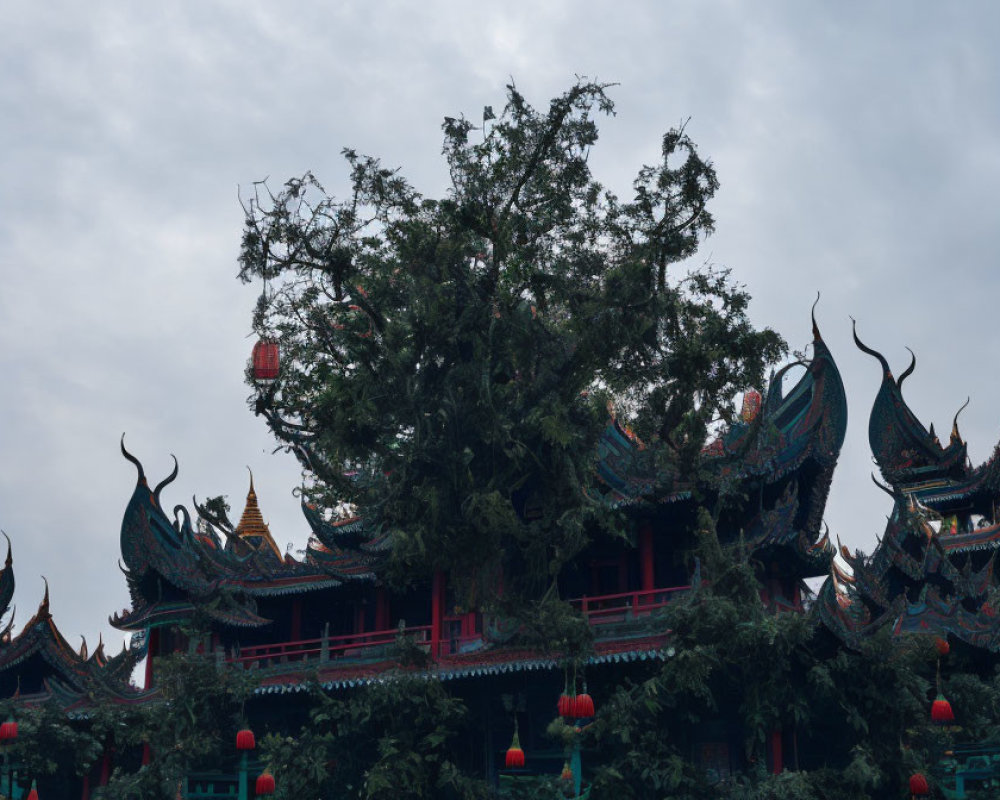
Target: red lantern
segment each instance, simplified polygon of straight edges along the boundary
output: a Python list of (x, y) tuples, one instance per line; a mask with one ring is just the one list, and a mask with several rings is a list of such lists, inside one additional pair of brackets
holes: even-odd
[(250, 751), (255, 749), (255, 737), (253, 731), (247, 728), (237, 732), (236, 741), (236, 749), (239, 751)]
[(931, 717), (934, 722), (942, 724), (953, 722), (955, 718), (953, 711), (949, 702), (943, 695), (939, 694), (932, 704)]
[(935, 639), (935, 646), (940, 657), (941, 656), (946, 656), (950, 651), (950, 645), (946, 639), (940, 637)]
[(506, 752), (505, 761), (505, 765), (507, 769), (523, 768), (525, 764), (525, 755), (523, 750), (520, 746), (518, 732), (515, 725), (515, 730), (511, 745)]
[(255, 381), (262, 382), (272, 382), (278, 377), (280, 363), (278, 343), (270, 340), (259, 340), (254, 346), (252, 354), (252, 374)]
[(275, 790), (275, 780), (272, 774), (267, 769), (256, 779), (255, 790), (256, 796), (265, 796), (273, 794)]
[(573, 712), (572, 716), (578, 719), (589, 718), (595, 716), (595, 707), (592, 697), (585, 692), (576, 696), (573, 708)]
[(36, 787), (36, 783), (33, 779), (32, 783), (31, 788), (25, 800), (39, 800), (39, 796)]
[(18, 734), (18, 723), (10, 717), (8, 720), (0, 724), (0, 742), (5, 743), (9, 743), (16, 739)]
[(929, 794), (929, 788), (928, 781), (922, 773), (914, 773), (909, 780), (909, 787), (911, 795), (916, 796), (925, 796)]
[(751, 389), (744, 394), (741, 412), (741, 418), (744, 423), (749, 424), (756, 418), (760, 410), (762, 403), (762, 396), (757, 390)]
[(557, 705), (558, 714), (562, 717), (568, 718), (573, 716), (575, 705), (575, 699), (564, 692), (560, 696)]

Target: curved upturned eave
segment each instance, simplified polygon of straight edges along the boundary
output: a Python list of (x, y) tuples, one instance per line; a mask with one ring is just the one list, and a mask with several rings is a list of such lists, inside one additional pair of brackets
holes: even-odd
[(4, 567), (0, 573), (0, 618), (8, 611), (14, 593), (15, 585), (15, 577), (12, 562), (12, 548), (9, 538), (4, 535), (7, 540), (7, 555)]
[[(762, 406), (762, 418), (749, 425), (741, 423), (726, 435), (718, 454), (705, 453), (704, 465), (727, 481), (762, 480), (766, 483), (774, 483), (797, 470), (811, 457), (817, 462), (819, 469), (808, 511), (809, 531), (817, 532), (830, 487), (834, 468), (845, 439), (847, 426), (847, 400), (841, 375), (833, 357), (818, 331), (814, 327), (813, 356), (799, 380), (785, 393), (782, 388), (782, 378), (794, 364), (785, 367), (774, 376)], [(662, 480), (652, 470), (653, 459), (649, 450), (641, 448), (613, 418), (606, 427), (597, 445), (596, 468), (598, 479), (608, 490), (597, 500), (617, 507), (653, 503), (666, 503), (689, 496), (691, 486), (678, 484), (664, 491)]]
[(899, 379), (895, 378), (884, 356), (866, 345), (859, 339), (855, 325), (854, 338), (857, 348), (878, 360), (882, 374), (882, 379), (869, 416), (868, 436), (870, 448), (884, 478), (895, 488), (917, 481), (923, 481), (946, 476), (960, 480), (966, 476), (967, 447), (957, 432), (957, 414), (948, 446), (944, 448), (932, 431), (924, 426), (910, 408), (903, 397), (901, 388), (904, 380), (915, 369), (916, 357)]

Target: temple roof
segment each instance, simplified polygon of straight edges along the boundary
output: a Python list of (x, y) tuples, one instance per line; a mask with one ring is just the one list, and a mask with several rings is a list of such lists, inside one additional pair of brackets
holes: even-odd
[(896, 493), (893, 511), (877, 548), (871, 556), (841, 547), (841, 555), (851, 572), (832, 563), (829, 578), (820, 593), (817, 606), (822, 622), (848, 646), (858, 647), (862, 640), (888, 625), (896, 633), (921, 633), (943, 637), (951, 635), (976, 647), (1000, 653), (1000, 616), (993, 602), (999, 587), (995, 570), (996, 554), (1000, 549), (1000, 525), (988, 525), (969, 531), (959, 530), (955, 517), (942, 522), (934, 510), (921, 506), (913, 494)]
[[(846, 433), (847, 407), (843, 384), (834, 360), (814, 323), (813, 358), (807, 362), (795, 362), (783, 368), (770, 381), (761, 412), (752, 420), (735, 422), (703, 451), (703, 462), (709, 476), (698, 486), (663, 465), (663, 459), (657, 459), (657, 451), (666, 447), (640, 444), (616, 419), (612, 419), (599, 442), (596, 464), (599, 479), (603, 486), (597, 495), (602, 502), (617, 506), (671, 502), (687, 498), (694, 489), (720, 489), (750, 480), (774, 483), (798, 469), (806, 459), (812, 458), (832, 468), (836, 461)], [(783, 389), (782, 378), (795, 366), (805, 367), (803, 375), (787, 393)]]
[[(771, 378), (759, 414), (732, 424), (702, 452), (702, 470), (696, 481), (686, 480), (677, 469), (672, 469), (665, 445), (641, 444), (616, 420), (611, 421), (598, 443), (596, 465), (599, 484), (591, 498), (611, 506), (634, 508), (642, 514), (695, 496), (739, 495), (751, 487), (777, 486), (780, 492), (772, 505), (761, 508), (757, 515), (740, 523), (747, 537), (756, 547), (789, 547), (813, 574), (825, 574), (832, 551), (827, 538), (821, 535), (822, 518), (834, 470), (846, 434), (847, 412), (846, 396), (838, 368), (813, 318), (813, 358), (789, 364)], [(801, 378), (786, 392), (782, 379), (793, 367), (805, 367)]]
[(282, 558), (280, 551), (272, 537), (268, 526), (264, 520), (259, 507), (251, 473), (250, 484), (243, 512), (235, 530), (236, 535), (251, 545), (255, 550), (260, 551), (264, 548), (268, 548), (278, 559)]
[(911, 363), (896, 380), (887, 361), (882, 354), (864, 344), (858, 336), (855, 323), (853, 335), (858, 348), (878, 360), (882, 370), (882, 382), (873, 405), (869, 421), (869, 441), (873, 455), (885, 479), (894, 487), (900, 488), (917, 483), (941, 481), (960, 481), (968, 476), (967, 448), (959, 433), (956, 412), (947, 448), (942, 446), (932, 426), (928, 429), (922, 424), (903, 399), (902, 392), (903, 381), (915, 370), (916, 358), (911, 350)]
[[(102, 640), (91, 653), (84, 638), (79, 649), (74, 649), (56, 626), (50, 611), (49, 588), (46, 581), (43, 598), (35, 614), (14, 638), (9, 637), (10, 624), (0, 640), (0, 673), (9, 692), (14, 686), (23, 703), (42, 702), (54, 698), (65, 708), (85, 706), (100, 696), (123, 702), (131, 702), (140, 698), (141, 693), (129, 684), (132, 671), (146, 653), (145, 640), (141, 638), (115, 656), (107, 657)], [(1, 585), (9, 573), (12, 579), (12, 562), (8, 551), (7, 565), (0, 579)], [(21, 687), (32, 687), (23, 693)]]
[(271, 621), (257, 613), (257, 598), (330, 589), (354, 580), (373, 580), (375, 564), (383, 557), (378, 554), (378, 537), (361, 536), (362, 547), (352, 549), (350, 540), (360, 529), (345, 538), (328, 534), (339, 526), (324, 522), (318, 512), (305, 514), (318, 543), (309, 545), (304, 560), (281, 556), (260, 511), (252, 478), (245, 509), (236, 527), (195, 503), (200, 520), (196, 534), (185, 506), (175, 506), (173, 523), (168, 519), (160, 503), (160, 492), (176, 478), (178, 467), (151, 491), (140, 462), (125, 449), (122, 441), (122, 454), (138, 468), (137, 482), (122, 521), (121, 550), (133, 607), (111, 617), (111, 624), (122, 630), (140, 631), (151, 625), (176, 624), (199, 612), (225, 627), (261, 627)]

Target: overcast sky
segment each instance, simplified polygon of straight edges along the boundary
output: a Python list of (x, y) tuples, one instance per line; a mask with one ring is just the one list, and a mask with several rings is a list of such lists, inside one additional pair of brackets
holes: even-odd
[(875, 362), (852, 347), (849, 316), (857, 317), (863, 337), (900, 371), (912, 346), (919, 360), (906, 395), (919, 417), (946, 432), (954, 410), (972, 395), (961, 424), (975, 463), (985, 459), (1000, 435), (996, 268), (1000, 263), (1000, 4), (993, 2), (558, 2), (371, 2), (31, 3), (14, 0), (0, 7), (0, 525), (14, 541), (18, 625), (34, 614), (48, 576), (56, 622), (71, 641), (122, 640), (106, 619), (129, 600), (118, 566), (120, 520), (134, 484), (134, 470), (117, 452), (122, 431), (153, 482), (167, 474), (176, 453), (181, 476), (163, 495), (168, 505), (225, 493), (239, 514), (252, 467), (262, 509), (278, 544), (304, 545), (307, 531), (291, 492), (300, 476), (292, 457), (275, 454), (264, 425), (247, 410), (243, 371), (251, 346), (250, 311), (258, 290), (235, 280), (242, 217), (237, 190), (267, 176), (276, 184), (310, 169), (335, 194), (344, 186), (343, 146), (380, 156), (430, 197), (444, 191), (440, 124), (444, 115), (478, 117), (484, 104), (500, 107), (511, 76), (531, 102), (542, 107), (581, 75), (614, 82), (618, 116), (606, 120), (591, 162), (597, 177), (624, 196), (639, 165), (656, 161), (662, 132), (690, 117), (687, 130), (716, 166), (722, 186), (713, 205), (718, 233), (704, 244), (700, 258), (731, 267), (753, 296), (752, 319), (776, 328), (799, 350), (810, 341), (809, 305), (820, 290), (819, 322), (845, 377), (852, 418), (827, 512), (828, 523), (846, 544), (872, 550), (889, 502), (872, 484), (866, 420), (881, 376)]

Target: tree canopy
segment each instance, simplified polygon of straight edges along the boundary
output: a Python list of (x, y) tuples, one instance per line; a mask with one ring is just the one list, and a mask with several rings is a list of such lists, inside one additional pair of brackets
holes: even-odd
[(344, 149), (351, 183), (342, 200), (329, 195), (310, 172), (274, 191), (261, 182), (247, 198), (239, 277), (264, 283), (253, 324), (261, 337), (280, 341), (284, 358), (279, 380), (252, 400), (280, 442), (297, 455), (312, 482), (308, 492), (329, 506), (346, 500), (392, 537), (396, 580), (436, 567), (471, 576), (495, 566), (498, 557), (516, 558), (526, 593), (534, 596), (583, 546), (601, 512), (586, 501), (595, 442), (612, 406), (640, 437), (660, 442), (683, 469), (693, 467), (708, 430), (740, 390), (760, 383), (763, 370), (785, 347), (776, 332), (754, 329), (747, 316), (749, 294), (722, 269), (688, 262), (715, 224), (707, 205), (719, 187), (715, 173), (682, 126), (663, 135), (660, 163), (639, 168), (629, 201), (622, 200), (592, 177), (588, 158), (599, 137), (596, 117), (614, 113), (608, 85), (580, 80), (542, 110), (534, 109), (512, 83), (499, 116), (486, 106), (480, 125), (465, 117), (445, 118), (443, 153), (451, 184), (444, 197), (429, 199), (377, 159)]

